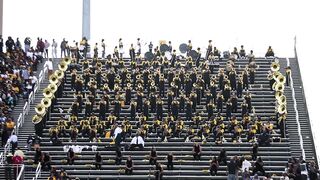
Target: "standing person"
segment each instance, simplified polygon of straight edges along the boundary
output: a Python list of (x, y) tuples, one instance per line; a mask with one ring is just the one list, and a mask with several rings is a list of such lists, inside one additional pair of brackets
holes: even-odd
[(67, 162), (69, 165), (73, 165), (74, 164), (75, 154), (72, 148), (69, 148), (69, 150), (67, 154)]
[(16, 49), (17, 50), (21, 49), (21, 41), (20, 43), (19, 38), (16, 38), (15, 50)]
[(51, 74), (52, 76), (53, 70), (53, 65), (52, 58), (50, 58), (45, 62), (44, 67), (47, 67), (48, 71), (48, 79), (50, 79)]
[(237, 165), (234, 159), (234, 156), (227, 165), (228, 179), (229, 180), (236, 180)]
[(155, 175), (155, 179), (158, 180), (162, 180), (163, 174), (163, 169), (160, 163), (158, 161), (156, 164)]
[(30, 47), (31, 43), (31, 41), (30, 37), (26, 37), (24, 41), (25, 53), (29, 52)]
[(119, 41), (119, 46), (120, 58), (122, 58), (124, 53), (123, 45), (122, 38), (120, 38)]
[(102, 52), (102, 58), (105, 58), (105, 50), (106, 46), (104, 42), (104, 40), (103, 38), (101, 42)]
[(60, 45), (61, 52), (61, 56), (60, 56), (62, 59), (62, 55), (63, 53), (65, 58), (66, 56), (66, 42), (64, 37), (63, 40)]
[(5, 174), (5, 179), (8, 180), (13, 180), (14, 178), (12, 176), (12, 162), (13, 164), (12, 159), (13, 156), (12, 153), (8, 153), (7, 157), (6, 158)]
[(196, 142), (193, 147), (193, 156), (195, 160), (200, 160), (201, 156), (201, 148), (200, 144), (197, 143), (199, 142)]
[(102, 163), (102, 158), (100, 152), (96, 152), (95, 159), (95, 168), (99, 170), (101, 169)]
[(50, 43), (46, 40), (45, 39), (44, 46), (44, 50), (45, 58), (48, 58), (48, 50), (50, 46)]
[(94, 58), (98, 58), (98, 43), (95, 43), (94, 50)]
[(52, 58), (57, 58), (57, 41), (56, 43), (55, 39), (53, 39), (52, 43), (51, 47), (52, 45)]
[(258, 144), (256, 143), (254, 143), (252, 149), (252, 160), (256, 160), (257, 159), (258, 149)]
[(13, 132), (11, 136), (9, 137), (8, 142), (9, 143), (11, 143), (11, 153), (14, 154), (16, 147), (17, 149), (18, 143), (18, 139), (14, 132)]
[(3, 47), (4, 45), (2, 35), (0, 35), (0, 53), (3, 53)]
[(168, 160), (167, 165), (167, 169), (169, 170), (173, 170), (173, 160), (174, 158), (172, 152), (170, 152), (167, 156), (167, 162)]

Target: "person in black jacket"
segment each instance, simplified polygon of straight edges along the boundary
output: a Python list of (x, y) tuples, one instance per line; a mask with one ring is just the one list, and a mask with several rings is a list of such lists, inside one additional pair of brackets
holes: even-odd
[(101, 152), (96, 152), (95, 159), (95, 168), (98, 170), (100, 170), (102, 165), (102, 157), (100, 153)]

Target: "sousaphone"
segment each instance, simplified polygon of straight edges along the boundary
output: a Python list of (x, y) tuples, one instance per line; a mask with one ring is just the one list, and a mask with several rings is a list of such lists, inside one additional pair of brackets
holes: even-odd
[(45, 108), (47, 108), (51, 106), (51, 99), (49, 98), (42, 98), (41, 103)]
[(169, 46), (166, 44), (161, 44), (160, 47), (160, 52), (164, 53), (165, 52), (170, 50)]
[(54, 74), (52, 74), (49, 79), (49, 82), (52, 84), (57, 84), (58, 82), (58, 76)]
[(38, 116), (37, 114), (32, 117), (32, 122), (34, 125), (39, 124), (42, 120), (43, 117), (39, 115)]
[(64, 76), (64, 71), (60, 70), (56, 70), (54, 74), (56, 75), (58, 79), (62, 79)]
[(45, 114), (46, 109), (44, 105), (42, 104), (37, 104), (35, 108), (35, 110), (37, 114), (37, 115), (41, 116)]
[(60, 62), (58, 65), (59, 70), (64, 71), (66, 71), (68, 68), (68, 64), (67, 64), (64, 62)]
[(188, 45), (186, 43), (182, 43), (181, 45), (180, 43), (179, 50), (182, 54), (183, 54), (187, 52), (188, 50)]

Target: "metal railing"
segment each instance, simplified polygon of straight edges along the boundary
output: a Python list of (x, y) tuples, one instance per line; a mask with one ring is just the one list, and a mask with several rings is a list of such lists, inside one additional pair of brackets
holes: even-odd
[(41, 178), (41, 164), (39, 161), (37, 168), (35, 172), (35, 178), (34, 176), (33, 180), (37, 180), (40, 176)]
[[(13, 130), (11, 133), (11, 136), (14, 132), (17, 136), (19, 133), (19, 129), (24, 123), (26, 115), (28, 115), (30, 110), (30, 106), (32, 102), (33, 104), (35, 100), (35, 95), (38, 91), (40, 88), (40, 86), (43, 81), (48, 70), (47, 67), (44, 67), (44, 69), (40, 71), (38, 78), (38, 80), (35, 85), (33, 91), (30, 92), (27, 102), (24, 104), (22, 113), (20, 113)], [(1, 160), (0, 164), (4, 164), (4, 159), (6, 156), (9, 151), (10, 153), (11, 143), (7, 142), (4, 148), (4, 152), (0, 159)]]
[[(24, 178), (24, 174), (25, 166), (23, 163), (21, 166), (21, 170), (20, 168), (19, 173), (16, 179), (17, 180), (21, 180), (19, 179), (23, 180)], [(17, 168), (18, 168), (18, 167), (17, 166)]]

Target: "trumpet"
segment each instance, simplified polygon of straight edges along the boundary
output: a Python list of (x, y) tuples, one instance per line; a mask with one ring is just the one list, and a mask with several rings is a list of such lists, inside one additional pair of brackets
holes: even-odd
[(127, 79), (131, 79), (131, 74), (128, 73), (126, 76)]
[(52, 84), (57, 84), (58, 82), (58, 77), (54, 74), (52, 74), (49, 79), (49, 82)]
[(43, 89), (43, 93), (44, 97), (50, 98), (53, 97), (53, 94), (51, 89), (47, 87), (48, 88)]
[(44, 105), (42, 104), (37, 104), (35, 108), (35, 110), (38, 116), (39, 115), (41, 116), (45, 114), (46, 109)]
[(55, 75), (56, 75), (58, 79), (62, 79), (64, 76), (64, 71), (58, 70), (55, 71)]
[(59, 70), (64, 71), (66, 71), (68, 67), (68, 64), (64, 62), (60, 62), (58, 65)]
[(149, 74), (148, 77), (148, 79), (152, 79), (153, 76), (151, 75), (153, 74)]
[(50, 107), (51, 105), (51, 99), (46, 97), (47, 98), (43, 98), (41, 101), (41, 104), (46, 108)]
[(274, 72), (281, 70), (280, 69), (280, 64), (277, 62), (272, 62), (271, 66), (271, 70)]

